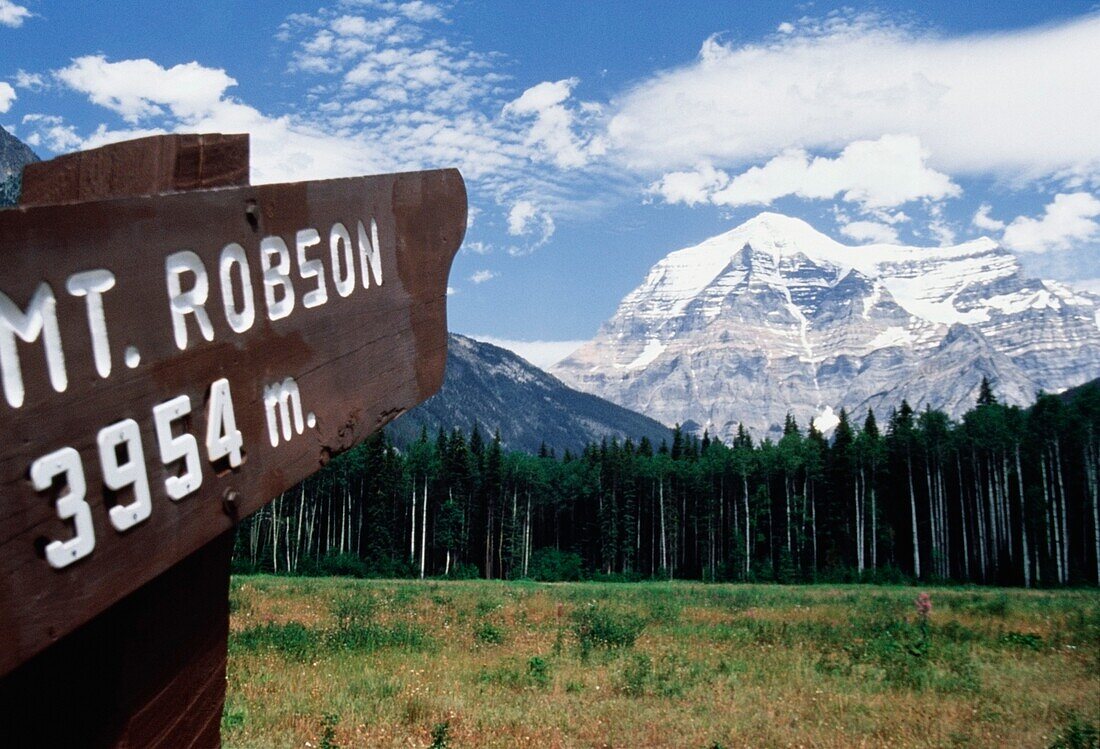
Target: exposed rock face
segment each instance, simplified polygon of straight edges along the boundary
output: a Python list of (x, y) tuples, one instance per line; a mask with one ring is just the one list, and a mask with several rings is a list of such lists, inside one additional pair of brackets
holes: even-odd
[(591, 395), (570, 389), (555, 378), (507, 350), (455, 334), (449, 336), (446, 376), (440, 392), (391, 424), (387, 429), (397, 444), (404, 445), (418, 438), (422, 427), (426, 427), (433, 441), (440, 426), (449, 431), (457, 427), (468, 433), (476, 421), (487, 439), (499, 428), (504, 446), (535, 453), (543, 442), (560, 456), (567, 448), (578, 454), (587, 443), (613, 437), (622, 440), (628, 437), (636, 442), (645, 435), (656, 445), (671, 437), (670, 431), (658, 422)]
[(882, 414), (906, 398), (917, 409), (927, 404), (957, 416), (974, 403), (982, 375), (989, 378), (998, 396), (1011, 403), (1028, 404), (1037, 390), (1058, 391), (1100, 376), (1100, 298), (1073, 291), (1059, 283), (1026, 278), (1014, 256), (987, 238), (954, 246), (926, 248), (887, 245), (843, 246), (801, 220), (765, 212), (729, 232), (671, 254), (656, 264), (589, 343), (552, 369), (564, 382), (667, 423), (690, 422), (728, 439), (742, 420), (758, 437), (778, 433), (789, 410), (804, 427), (814, 417), (821, 428), (831, 428), (842, 405), (860, 417), (870, 406)]
[(32, 150), (18, 139), (0, 126), (0, 206), (15, 204), (18, 197), (18, 187), (24, 165), (39, 160)]

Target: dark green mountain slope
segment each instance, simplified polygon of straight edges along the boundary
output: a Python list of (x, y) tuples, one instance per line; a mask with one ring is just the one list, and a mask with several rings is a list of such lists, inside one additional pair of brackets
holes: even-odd
[(612, 437), (639, 439), (645, 435), (657, 446), (662, 439), (670, 439), (670, 430), (658, 422), (594, 396), (578, 392), (508, 350), (451, 333), (449, 341), (447, 371), (441, 392), (403, 416), (386, 429), (398, 445), (408, 444), (419, 436), (422, 426), (426, 427), (433, 440), (440, 425), (447, 430), (457, 427), (468, 433), (476, 420), (488, 438), (498, 428), (506, 447), (535, 453), (543, 442), (560, 455), (566, 448), (578, 453), (586, 443)]

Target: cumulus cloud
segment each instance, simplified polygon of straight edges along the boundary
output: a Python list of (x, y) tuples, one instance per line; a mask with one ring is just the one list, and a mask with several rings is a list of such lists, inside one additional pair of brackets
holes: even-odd
[(1096, 55), (1100, 16), (1093, 14), (1062, 24), (1018, 31), (943, 37), (897, 27), (869, 17), (838, 19), (812, 27), (796, 26), (762, 43), (735, 44), (709, 39), (694, 63), (654, 75), (618, 98), (608, 128), (610, 154), (634, 169), (662, 174), (708, 163), (721, 170), (769, 158), (792, 147), (813, 153), (838, 150), (853, 142), (877, 139), (887, 132), (912, 134), (929, 151), (928, 168), (949, 174), (1050, 175), (1069, 169), (1092, 175), (1100, 174), (1100, 100), (1095, 87), (1100, 75), (1100, 55)]
[(991, 216), (992, 207), (987, 203), (982, 203), (972, 218), (972, 224), (977, 228), (986, 231), (996, 232), (1005, 228), (1005, 223)]
[(554, 341), (533, 340), (529, 341), (501, 338), (483, 335), (472, 335), (476, 339), (509, 350), (531, 363), (543, 369), (547, 369), (564, 359), (586, 342), (574, 340)]
[(760, 166), (755, 166), (732, 177), (708, 164), (701, 165), (693, 171), (668, 173), (651, 185), (649, 190), (671, 203), (681, 202), (690, 205), (708, 202), (720, 206), (768, 205), (780, 198), (793, 195), (805, 199), (840, 199), (857, 204), (862, 210), (890, 223), (883, 210), (916, 200), (936, 201), (960, 195), (961, 189), (948, 176), (927, 166), (928, 153), (914, 136), (887, 135), (873, 141), (859, 141), (849, 144), (834, 158), (823, 156), (814, 157), (802, 149), (789, 149)]
[(680, 171), (668, 173), (650, 185), (649, 192), (658, 195), (670, 204), (681, 203), (691, 206), (709, 202), (715, 193), (729, 184), (729, 176), (723, 171), (717, 170), (709, 164), (702, 164), (691, 171)]
[(538, 234), (541, 242), (547, 242), (555, 230), (555, 224), (550, 214), (542, 210), (529, 200), (520, 200), (515, 203), (510, 210), (507, 218), (509, 234), (513, 236), (526, 236), (534, 234)]
[(588, 158), (584, 144), (579, 141), (573, 131), (574, 113), (563, 104), (570, 98), (572, 90), (579, 82), (576, 77), (552, 82), (543, 82), (524, 91), (522, 95), (504, 107), (503, 114), (532, 120), (524, 139), (527, 144), (538, 147), (560, 168), (572, 168), (584, 165)]
[(840, 226), (839, 231), (843, 234), (861, 243), (876, 243), (899, 244), (899, 237), (897, 231), (892, 226), (880, 222), (861, 220), (856, 220)]
[(5, 113), (10, 110), (11, 106), (17, 97), (14, 88), (8, 83), (0, 81), (0, 114)]
[(1022, 216), (1015, 218), (1005, 229), (1001, 240), (1007, 248), (1021, 252), (1038, 253), (1050, 251), (1071, 249), (1081, 243), (1100, 238), (1100, 224), (1096, 219), (1100, 214), (1100, 200), (1088, 192), (1056, 194), (1051, 203), (1045, 206), (1043, 214), (1037, 218)]
[(61, 152), (71, 150), (83, 144), (83, 139), (76, 133), (75, 128), (66, 124), (60, 116), (33, 113), (24, 116), (21, 123), (30, 128), (29, 133), (23, 138), (27, 144), (35, 148), (44, 146), (54, 152)]
[(20, 27), (25, 19), (29, 18), (33, 15), (26, 7), (15, 4), (12, 0), (0, 0), (0, 25), (15, 28)]
[(497, 277), (499, 274), (493, 271), (486, 269), (475, 271), (469, 278), (469, 280), (476, 285), (478, 285)]
[(148, 59), (139, 59), (110, 62), (102, 55), (90, 55), (74, 59), (68, 67), (55, 71), (54, 76), (68, 87), (86, 94), (92, 102), (115, 112), (128, 122), (134, 123), (152, 116), (165, 114), (166, 106), (175, 117), (188, 118), (200, 116), (216, 108), (222, 100), (226, 89), (238, 83), (223, 70), (205, 67), (195, 62), (165, 68)]

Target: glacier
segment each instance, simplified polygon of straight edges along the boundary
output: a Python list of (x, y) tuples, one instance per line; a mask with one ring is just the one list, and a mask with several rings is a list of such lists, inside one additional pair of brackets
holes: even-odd
[(931, 405), (957, 417), (975, 401), (982, 376), (988, 377), (999, 397), (1008, 403), (1029, 404), (1038, 391), (1056, 392), (1100, 376), (1100, 297), (1025, 275), (1016, 258), (992, 239), (980, 238), (953, 246), (923, 247), (880, 244), (849, 246), (827, 236), (800, 219), (766, 211), (727, 232), (667, 255), (622, 302), (594, 338), (551, 369), (554, 374), (572, 386), (667, 423), (694, 423), (727, 440), (742, 422), (758, 437), (778, 435), (788, 411), (804, 426), (814, 419), (829, 427), (842, 407), (859, 419), (872, 407), (883, 417), (905, 397), (916, 409)]

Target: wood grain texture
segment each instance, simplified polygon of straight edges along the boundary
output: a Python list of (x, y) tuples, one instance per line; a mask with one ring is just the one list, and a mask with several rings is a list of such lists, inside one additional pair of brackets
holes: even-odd
[[(450, 265), (466, 229), (466, 191), (457, 170), (445, 170), (316, 182), (203, 190), (160, 196), (0, 210), (0, 290), (22, 307), (43, 280), (55, 290), (69, 385), (61, 394), (50, 387), (41, 343), (18, 344), (27, 398), (19, 409), (0, 401), (0, 630), (0, 676), (233, 528), (235, 520), (252, 512), (406, 410), (430, 396), (441, 385), (446, 355), (446, 286)], [(223, 377), (230, 381), (238, 428), (243, 432), (245, 460), (239, 468), (219, 473), (203, 458), (201, 489), (177, 502), (167, 498), (163, 481), (179, 469), (159, 463), (151, 407), (180, 394), (189, 395), (193, 410), (184, 427), (203, 444), (210, 382)], [(97, 544), (89, 556), (64, 569), (53, 570), (41, 556), (44, 540), (70, 538), (71, 524), (57, 519), (52, 492), (35, 492), (27, 476), (32, 460), (66, 445), (81, 453)], [(110, 525), (95, 437), (98, 429), (128, 417), (138, 421), (152, 490), (152, 516), (121, 534)], [(313, 227), (323, 240), (309, 255), (323, 261), (329, 297), (327, 304), (305, 310), (300, 299), (316, 283), (294, 277), (298, 303), (290, 317), (271, 322), (265, 313), (258, 247), (263, 236), (280, 236), (294, 254), (296, 231)], [(215, 340), (207, 343), (190, 320), (188, 349), (179, 352), (174, 343), (165, 282), (164, 257), (182, 248), (198, 253), (211, 279), (209, 305)], [(378, 222), (384, 283), (340, 297), (333, 287), (327, 232), (338, 220), (351, 229), (374, 218)], [(64, 293), (68, 276), (92, 268), (107, 268), (117, 277), (117, 286), (103, 297), (113, 363), (109, 378), (99, 377), (94, 366), (84, 300)], [(221, 310), (217, 267), (221, 249), (234, 241), (246, 251), (258, 315), (252, 328), (241, 334), (231, 331)], [(263, 400), (263, 387), (290, 377), (297, 381), (305, 411), (316, 414), (316, 427), (273, 448), (269, 442)], [(126, 368), (121, 352), (134, 345), (142, 356), (138, 368)], [(237, 496), (230, 513), (223, 507), (226, 496)]]
[(48, 161), (29, 164), (24, 168), (20, 205), (27, 206), (93, 201), (179, 191), (245, 185), (249, 183), (249, 137), (245, 134), (178, 134), (147, 137), (60, 156)]
[(182, 747), (217, 747), (220, 742), (220, 721), (224, 699), (229, 611), (228, 606), (229, 563), (234, 537), (230, 530), (0, 680), (0, 700), (5, 718), (0, 723), (0, 747), (120, 747), (159, 749)]

